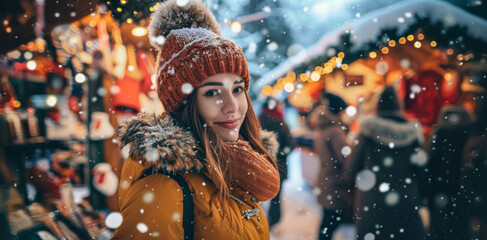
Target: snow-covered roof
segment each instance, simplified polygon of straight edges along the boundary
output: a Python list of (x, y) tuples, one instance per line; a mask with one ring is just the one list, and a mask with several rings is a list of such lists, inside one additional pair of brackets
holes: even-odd
[(417, 20), (415, 16), (422, 18), (428, 17), (432, 22), (442, 22), (446, 27), (461, 26), (466, 27), (468, 34), (473, 37), (487, 41), (487, 21), (463, 10), (446, 2), (433, 0), (432, 1), (416, 0), (402, 2), (372, 12), (358, 19), (324, 35), (320, 39), (317, 43), (282, 63), (256, 81), (252, 86), (252, 91), (257, 95), (262, 87), (273, 82), (286, 74), (304, 62), (307, 62), (323, 54), (325, 49), (329, 46), (337, 44), (341, 35), (347, 33), (351, 33), (352, 51), (358, 50), (365, 44), (375, 40), (383, 29), (394, 28), (398, 29), (397, 35), (401, 35), (411, 27)]

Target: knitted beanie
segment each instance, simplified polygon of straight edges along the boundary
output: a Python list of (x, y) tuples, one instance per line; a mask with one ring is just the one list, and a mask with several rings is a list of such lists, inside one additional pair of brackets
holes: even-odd
[(190, 93), (199, 86), (201, 82), (210, 77), (220, 73), (233, 73), (241, 76), (244, 81), (247, 91), (249, 86), (249, 73), (246, 60), (240, 47), (232, 41), (226, 39), (219, 35), (217, 23), (214, 16), (204, 3), (197, 0), (191, 0), (183, 6), (178, 5), (177, 0), (168, 0), (158, 6), (152, 17), (149, 27), (149, 37), (152, 44), (159, 49), (157, 60), (157, 92), (166, 112), (171, 113), (178, 109)]
[(340, 97), (334, 94), (330, 93), (324, 93), (322, 96), (323, 98), (328, 100), (328, 107), (329, 111), (335, 114), (337, 114), (348, 107), (348, 104)]
[(380, 115), (384, 113), (386, 114), (393, 113), (400, 111), (400, 105), (399, 100), (394, 88), (391, 86), (386, 86), (380, 96), (379, 100), (377, 104), (377, 111), (378, 115)]

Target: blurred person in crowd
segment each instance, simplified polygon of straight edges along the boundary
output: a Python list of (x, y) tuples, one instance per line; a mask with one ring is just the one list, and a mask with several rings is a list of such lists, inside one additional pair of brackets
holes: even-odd
[(271, 227), (280, 221), (281, 216), (280, 201), (280, 194), (282, 190), (282, 183), (287, 177), (288, 172), (287, 165), (287, 158), (293, 147), (293, 143), (289, 128), (284, 119), (284, 109), (285, 105), (284, 102), (278, 100), (272, 97), (268, 97), (263, 106), (261, 115), (258, 117), (263, 130), (275, 132), (279, 147), (276, 159), (280, 177), (281, 185), (279, 192), (271, 201), (268, 217), (269, 226)]
[(424, 193), (430, 215), (430, 227), (427, 235), (429, 239), (446, 239), (459, 240), (464, 239), (465, 234), (464, 227), (465, 223), (461, 216), (463, 212), (459, 203), (459, 193), (461, 189), (460, 182), (460, 173), (462, 162), (462, 155), (464, 147), (468, 137), (469, 127), (471, 121), (470, 116), (466, 109), (460, 105), (444, 106), (440, 111), (436, 125), (431, 135), (426, 142), (425, 149), (428, 153), (429, 160), (425, 166), (427, 170), (424, 174), (420, 183), (421, 192)]
[(352, 223), (352, 184), (344, 177), (345, 155), (346, 151), (351, 151), (350, 147), (347, 145), (345, 128), (343, 124), (340, 115), (347, 106), (346, 102), (338, 96), (330, 93), (325, 93), (321, 98), (318, 105), (313, 111), (311, 116), (316, 124), (314, 130), (314, 150), (319, 158), (320, 162), (320, 167), (317, 180), (317, 186), (318, 191), (317, 198), (318, 202), (323, 206), (323, 216), (319, 231), (319, 240), (331, 240), (336, 229), (342, 223)]
[(487, 183), (487, 101), (484, 100), (478, 105), (477, 118), (473, 124), (463, 152), (462, 168), (460, 174), (460, 185), (462, 189), (458, 197), (462, 199), (461, 201), (462, 207), (461, 211), (466, 213), (465, 220), (469, 227), (467, 236), (463, 236), (463, 239), (474, 239), (487, 240), (487, 187), (483, 184)]
[(357, 230), (357, 239), (420, 239), (423, 235), (423, 226), (418, 212), (420, 203), (418, 185), (417, 174), (427, 161), (426, 152), (420, 148), (423, 143), (423, 137), (421, 125), (416, 121), (407, 121), (401, 112), (398, 98), (393, 87), (388, 86), (382, 92), (377, 105), (377, 116), (371, 116), (364, 119), (360, 124), (359, 134), (355, 142), (355, 146), (349, 160), (351, 165), (348, 169), (350, 178), (354, 180), (356, 188), (354, 192), (354, 219)]

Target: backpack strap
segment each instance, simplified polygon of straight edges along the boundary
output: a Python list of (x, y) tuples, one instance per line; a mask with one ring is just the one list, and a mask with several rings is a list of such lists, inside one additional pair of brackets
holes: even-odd
[(170, 177), (178, 183), (182, 190), (183, 194), (183, 218), (184, 240), (194, 240), (194, 211), (193, 200), (192, 198), (193, 194), (190, 190), (189, 186), (185, 179), (181, 175), (172, 173), (165, 173), (158, 171), (160, 170), (155, 168), (155, 166), (144, 171), (142, 175), (137, 179), (137, 181), (143, 178), (152, 174), (164, 174)]

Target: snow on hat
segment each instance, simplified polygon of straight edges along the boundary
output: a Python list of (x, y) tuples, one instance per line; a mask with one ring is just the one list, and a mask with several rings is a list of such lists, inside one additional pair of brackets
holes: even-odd
[(176, 0), (169, 0), (159, 5), (152, 16), (152, 20), (149, 26), (149, 36), (151, 43), (159, 49), (157, 60), (157, 88), (158, 96), (167, 112), (173, 112), (178, 109), (186, 98), (203, 80), (220, 73), (233, 73), (242, 77), (248, 91), (249, 83), (249, 73), (246, 60), (240, 46), (220, 36), (218, 30), (219, 26), (214, 16), (204, 3), (197, 0), (191, 0), (183, 6), (178, 5)]

